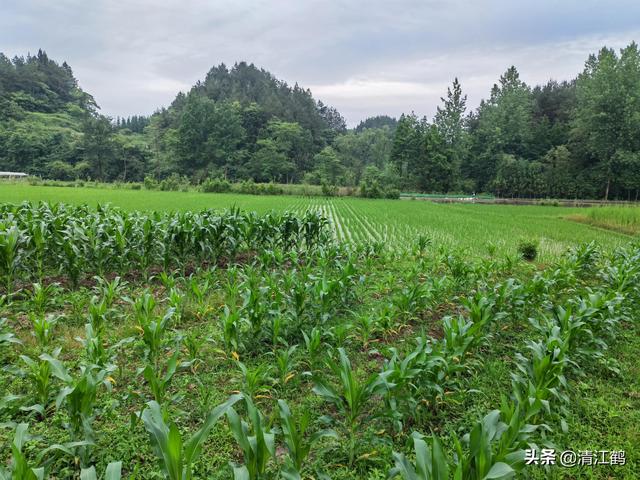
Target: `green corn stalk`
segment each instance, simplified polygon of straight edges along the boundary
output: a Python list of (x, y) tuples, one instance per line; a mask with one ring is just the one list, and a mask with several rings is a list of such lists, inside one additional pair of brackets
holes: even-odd
[(179, 431), (177, 426), (174, 422), (166, 420), (161, 408), (157, 402), (153, 401), (147, 403), (147, 407), (142, 413), (142, 419), (146, 429), (149, 434), (152, 448), (158, 459), (164, 477), (170, 480), (191, 480), (193, 476), (193, 465), (202, 452), (202, 446), (209, 433), (219, 419), (237, 402), (243, 398), (240, 394), (229, 397), (227, 401), (212, 410), (207, 416), (201, 428), (185, 441)]
[(13, 293), (12, 290), (15, 275), (20, 265), (22, 254), (21, 246), (23, 234), (15, 224), (8, 223), (0, 223), (0, 271), (3, 276), (5, 291), (8, 300), (10, 301)]
[(337, 388), (317, 375), (313, 376), (314, 385), (313, 391), (325, 400), (333, 404), (343, 418), (349, 438), (349, 463), (353, 464), (355, 452), (356, 436), (360, 418), (365, 412), (366, 408), (374, 395), (383, 393), (391, 387), (387, 380), (388, 373), (374, 374), (363, 381), (358, 380), (344, 349), (339, 347), (339, 363), (330, 358), (326, 364), (339, 379)]
[(9, 469), (0, 466), (0, 480), (44, 480), (44, 467), (34, 467), (29, 464), (26, 457), (22, 451), (24, 444), (33, 438), (28, 433), (28, 424), (24, 423), (19, 423), (16, 428), (11, 446), (11, 451), (12, 455)]
[(244, 463), (240, 465), (230, 464), (233, 470), (235, 480), (258, 480), (266, 478), (266, 468), (268, 460), (275, 456), (275, 433), (265, 425), (263, 416), (250, 399), (245, 396), (244, 401), (246, 406), (249, 423), (243, 421), (231, 406), (227, 411), (227, 416), (232, 433), (242, 452)]
[(304, 466), (314, 444), (323, 438), (337, 438), (337, 433), (333, 430), (319, 430), (307, 435), (310, 422), (310, 417), (307, 411), (296, 421), (287, 404), (284, 400), (278, 400), (279, 413), (281, 421), (283, 438), (288, 452), (288, 460), (287, 464), (283, 470), (282, 475), (285, 480), (300, 480), (303, 472)]
[(28, 314), (33, 328), (33, 334), (35, 337), (40, 348), (44, 349), (48, 346), (52, 337), (54, 329), (59, 319), (59, 317), (51, 315)]
[(164, 374), (160, 371), (155, 369), (153, 365), (148, 365), (144, 368), (143, 375), (149, 386), (156, 402), (161, 405), (165, 405), (167, 390), (177, 369), (179, 351), (177, 351), (168, 359)]
[(13, 332), (9, 331), (6, 318), (0, 318), (0, 347), (6, 346), (10, 344), (22, 344), (22, 342), (17, 338)]
[[(102, 477), (102, 480), (120, 480), (121, 476), (122, 462), (112, 462), (108, 464)], [(99, 477), (94, 466), (92, 466), (86, 469), (82, 469), (80, 475), (80, 480), (99, 480)]]

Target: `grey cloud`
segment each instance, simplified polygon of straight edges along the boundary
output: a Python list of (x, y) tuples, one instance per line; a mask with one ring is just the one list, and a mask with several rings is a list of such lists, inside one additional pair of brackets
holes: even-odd
[(170, 103), (176, 93), (203, 78), (212, 65), (247, 60), (267, 69), (288, 82), (311, 87), (317, 97), (337, 107), (352, 125), (367, 115), (382, 113), (397, 115), (411, 110), (430, 116), (454, 75), (460, 77), (472, 105), (476, 105), (503, 71), (511, 64), (517, 65), (526, 81), (533, 83), (552, 78), (567, 79), (580, 71), (587, 54), (606, 44), (619, 48), (635, 38), (640, 30), (640, 3), (631, 1), (569, 0), (561, 2), (548, 1), (464, 0), (407, 0), (388, 2), (379, 0), (241, 1), (174, 0), (159, 2), (148, 0), (108, 1), (56, 0), (25, 0), (5, 2), (0, 20), (0, 46), (9, 56), (45, 48), (52, 58), (69, 61), (83, 87), (94, 95), (105, 113), (112, 115), (147, 113)]

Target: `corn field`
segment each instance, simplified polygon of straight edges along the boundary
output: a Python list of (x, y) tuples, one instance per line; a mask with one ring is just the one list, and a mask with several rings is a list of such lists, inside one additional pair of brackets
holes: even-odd
[[(638, 383), (640, 245), (632, 242), (613, 249), (593, 243), (575, 243), (552, 262), (537, 264), (496, 248), (478, 256), (439, 240), (438, 232), (390, 221), (386, 227), (346, 202), (301, 199), (288, 213), (244, 213), (238, 210), (173, 213), (127, 212), (117, 208), (32, 204), (0, 205), (0, 354), (4, 367), (0, 372), (0, 478), (265, 479), (357, 478), (421, 480), (434, 479), (561, 478), (579, 471), (527, 465), (527, 450), (543, 448), (626, 451), (626, 464), (581, 468), (593, 478), (633, 478), (640, 466), (637, 449)], [(584, 421), (584, 408), (606, 408), (611, 424)]]

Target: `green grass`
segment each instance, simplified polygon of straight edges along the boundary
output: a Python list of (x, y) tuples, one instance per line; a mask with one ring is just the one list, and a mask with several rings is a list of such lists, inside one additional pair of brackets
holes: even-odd
[(417, 235), (427, 235), (436, 244), (468, 250), (472, 253), (481, 255), (495, 251), (502, 253), (515, 254), (519, 242), (526, 239), (539, 242), (539, 260), (545, 262), (555, 259), (575, 243), (596, 241), (605, 247), (610, 248), (627, 243), (631, 238), (628, 234), (610, 231), (569, 220), (570, 217), (585, 213), (584, 209), (546, 206), (442, 204), (405, 200), (378, 200), (347, 197), (333, 198), (282, 196), (258, 196), (234, 194), (207, 194), (196, 192), (169, 192), (119, 189), (44, 187), (18, 183), (2, 183), (0, 187), (0, 202), (44, 201), (96, 205), (100, 203), (110, 203), (128, 210), (197, 210), (207, 208), (227, 208), (233, 206), (262, 213), (272, 210), (289, 210), (300, 212), (310, 208), (324, 213), (331, 223), (337, 239), (349, 241), (375, 240), (391, 244), (404, 245), (414, 242)]

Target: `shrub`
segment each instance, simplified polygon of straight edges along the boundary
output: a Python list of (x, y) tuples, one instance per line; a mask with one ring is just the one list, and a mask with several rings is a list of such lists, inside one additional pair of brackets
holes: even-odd
[(528, 240), (530, 241), (521, 241), (518, 246), (518, 251), (523, 259), (529, 261), (533, 261), (537, 257), (538, 251), (538, 243), (534, 241)]
[(230, 192), (232, 187), (231, 183), (228, 180), (220, 178), (216, 178), (212, 179), (208, 179), (204, 180), (200, 186), (200, 190), (205, 193), (219, 193)]
[(324, 196), (336, 196), (338, 191), (338, 187), (335, 185), (331, 185), (324, 182), (322, 184), (322, 192)]
[(144, 188), (148, 190), (153, 190), (158, 189), (158, 183), (156, 179), (150, 176), (145, 176), (144, 180), (143, 181)]

